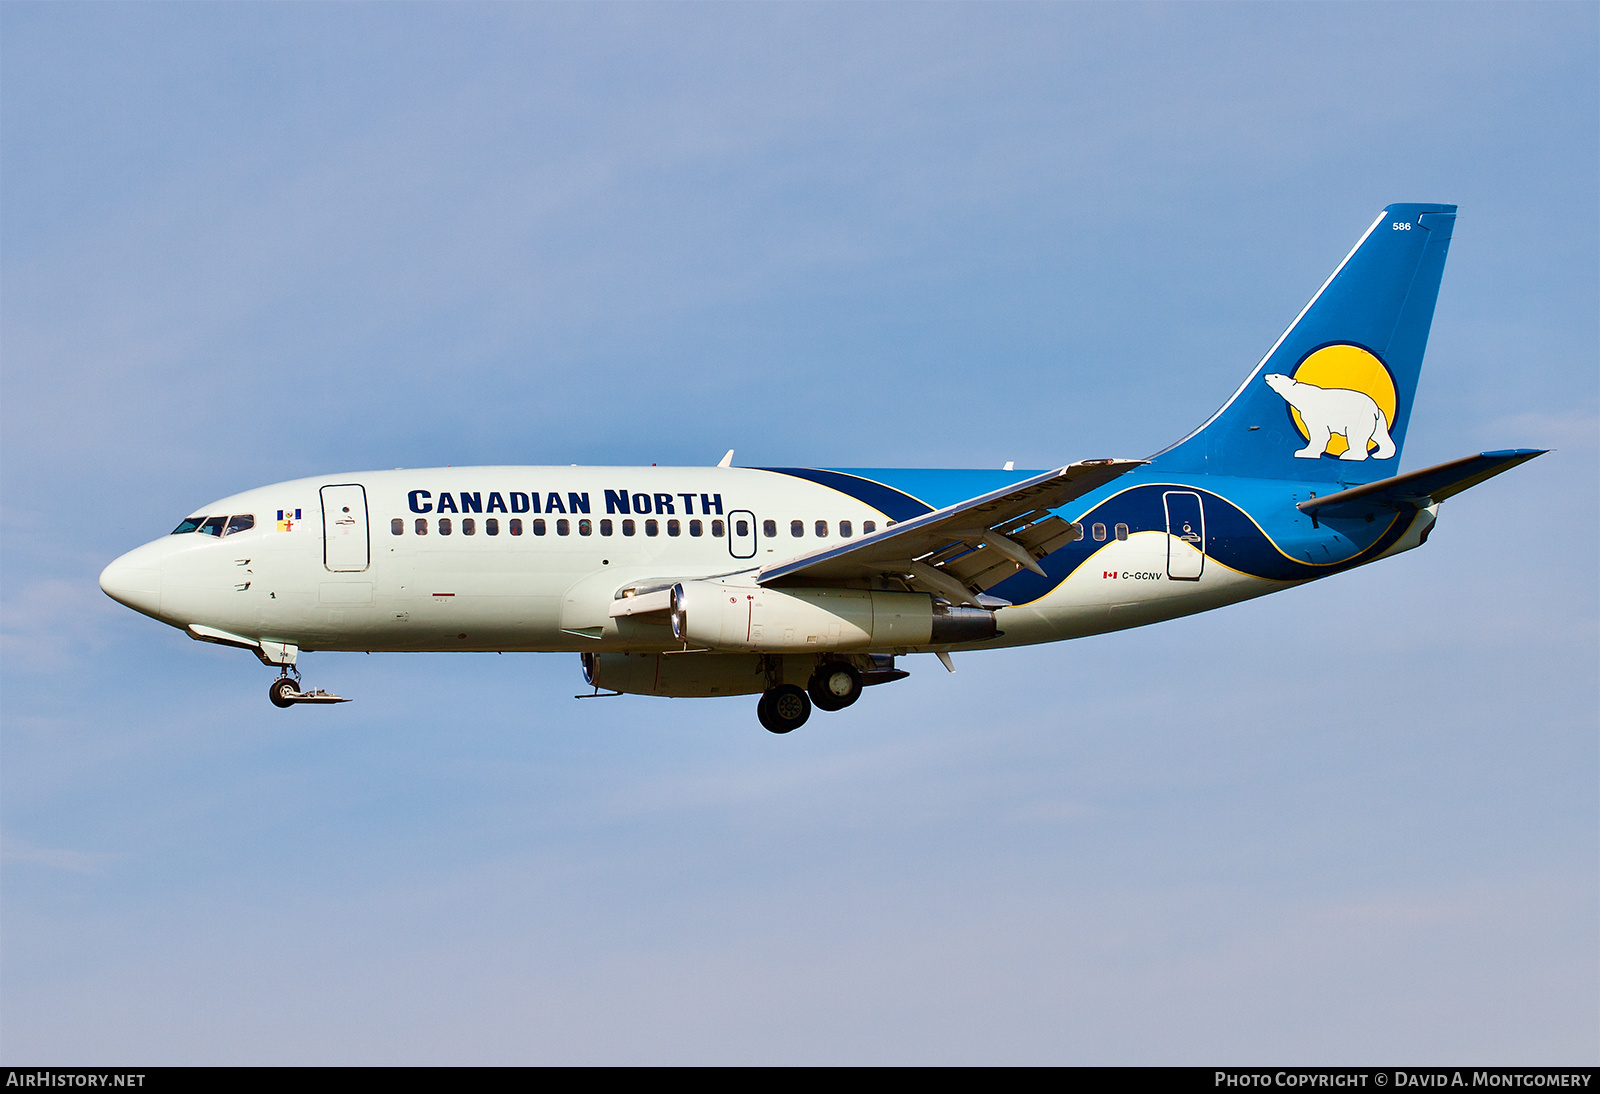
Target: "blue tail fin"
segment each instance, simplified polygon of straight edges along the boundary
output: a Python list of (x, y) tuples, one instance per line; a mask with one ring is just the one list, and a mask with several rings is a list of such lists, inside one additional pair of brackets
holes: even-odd
[(1360, 484), (1396, 475), (1455, 217), (1456, 205), (1396, 204), (1386, 208), (1228, 403), (1194, 433), (1152, 459), (1165, 471)]

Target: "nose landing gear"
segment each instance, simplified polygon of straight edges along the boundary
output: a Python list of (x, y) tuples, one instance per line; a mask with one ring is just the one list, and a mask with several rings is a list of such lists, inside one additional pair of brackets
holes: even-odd
[(289, 667), (286, 672), (275, 680), (269, 688), (269, 700), (278, 708), (287, 708), (297, 704), (328, 704), (352, 701), (319, 689), (311, 692), (301, 692), (298, 672)]
[(276, 707), (287, 708), (294, 704), (295, 698), (299, 694), (297, 682), (288, 676), (282, 676), (273, 682), (269, 689), (269, 699)]

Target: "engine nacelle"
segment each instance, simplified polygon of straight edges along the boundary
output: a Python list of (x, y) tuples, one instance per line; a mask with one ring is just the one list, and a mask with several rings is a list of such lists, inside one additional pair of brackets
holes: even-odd
[(671, 593), (671, 619), (674, 636), (687, 645), (719, 650), (782, 653), (922, 647), (987, 640), (997, 634), (994, 613), (980, 608), (953, 607), (937, 602), (929, 594), (834, 588), (766, 588), (752, 584), (708, 581), (678, 583)]

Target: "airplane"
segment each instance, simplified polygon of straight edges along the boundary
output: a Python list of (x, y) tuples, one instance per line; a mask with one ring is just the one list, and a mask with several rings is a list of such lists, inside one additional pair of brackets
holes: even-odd
[(248, 650), (278, 672), (268, 696), (277, 707), (348, 701), (301, 685), (298, 655), (315, 651), (578, 652), (591, 695), (758, 696), (757, 719), (774, 734), (798, 729), (816, 708), (835, 712), (856, 703), (864, 689), (908, 677), (896, 658), (932, 652), (953, 672), (952, 654), (1072, 639), (1163, 621), (1301, 585), (1422, 546), (1434, 527), (1441, 501), (1544, 453), (1539, 449), (1488, 451), (1402, 474), (1399, 463), (1456, 213), (1454, 204), (1393, 204), (1384, 209), (1228, 401), (1188, 437), (1145, 459), (1093, 458), (1042, 471), (733, 467), (731, 450), (715, 467), (484, 466), (340, 473), (278, 483), (207, 503), (165, 536), (120, 556), (101, 573), (100, 587), (115, 600), (204, 641)]

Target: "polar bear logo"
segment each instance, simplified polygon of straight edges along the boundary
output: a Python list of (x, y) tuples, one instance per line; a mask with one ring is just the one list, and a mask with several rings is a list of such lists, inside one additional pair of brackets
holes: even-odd
[(1293, 454), (1298, 458), (1317, 459), (1322, 457), (1334, 433), (1343, 435), (1348, 446), (1338, 458), (1349, 461), (1362, 461), (1369, 457), (1368, 447), (1371, 442), (1377, 445), (1371, 456), (1377, 459), (1390, 459), (1396, 454), (1396, 447), (1388, 432), (1388, 424), (1382, 411), (1372, 397), (1361, 391), (1342, 388), (1326, 388), (1299, 381), (1282, 374), (1275, 373), (1265, 376), (1265, 382), (1298, 413), (1308, 436), (1308, 444)]

